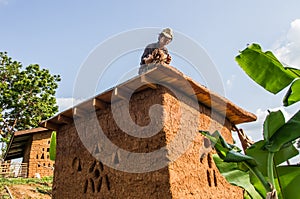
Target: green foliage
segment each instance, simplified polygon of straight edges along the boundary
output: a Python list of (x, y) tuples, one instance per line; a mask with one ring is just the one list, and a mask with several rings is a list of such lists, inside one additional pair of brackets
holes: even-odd
[(300, 99), (299, 84), (300, 70), (294, 68), (288, 67), (284, 67), (274, 55), (271, 51), (263, 52), (258, 44), (251, 44), (245, 49), (235, 58), (240, 66), (248, 75), (252, 79), (261, 86), (270, 92), (275, 94), (282, 90), (288, 86), (292, 83), (292, 85), (286, 95), (283, 102), (284, 106), (288, 106), (299, 101)]
[(276, 169), (277, 173), (277, 179), (280, 179), (279, 184), (280, 182), (280, 188), (282, 191), (282, 198), (295, 199), (300, 198), (299, 192), (300, 172), (300, 167), (298, 166), (280, 166)]
[(214, 161), (218, 168), (218, 169), (229, 183), (234, 185), (239, 186), (246, 190), (245, 195), (249, 197), (250, 199), (252, 195), (254, 199), (258, 199), (263, 198), (260, 194), (251, 183), (250, 181), (249, 170), (242, 169), (242, 164), (244, 163), (238, 162), (226, 162), (222, 160), (219, 156), (215, 154), (213, 157)]
[(50, 160), (55, 161), (56, 157), (56, 132), (52, 132), (50, 144), (50, 148), (49, 152), (50, 156)]
[[(275, 173), (273, 181), (278, 194), (278, 198), (286, 199), (289, 198), (297, 198), (297, 196), (291, 197), (291, 190), (297, 190), (300, 182), (300, 166), (278, 166), (282, 163), (299, 154), (299, 153), (293, 145), (292, 143), (287, 143), (282, 146), (280, 150), (276, 152), (271, 160), (272, 162), (270, 169), (269, 157), (273, 152), (268, 151), (265, 146), (268, 141), (264, 140), (258, 141), (246, 150), (246, 154), (244, 154), (235, 146), (226, 143), (218, 131), (214, 132), (212, 135), (205, 131), (199, 131), (204, 135), (210, 139), (218, 154), (219, 155), (214, 155), (214, 161), (220, 172), (226, 179), (231, 184), (242, 187), (246, 190), (245, 198), (265, 198), (267, 194), (273, 190), (269, 184), (271, 181), (269, 174), (270, 170), (274, 171)], [(287, 173), (291, 169), (292, 174)], [(266, 118), (271, 122), (272, 119)]]
[[(260, 140), (255, 143), (250, 147), (246, 150), (246, 154), (254, 158), (256, 161), (258, 165), (258, 169), (260, 170), (263, 175), (267, 176), (267, 168), (264, 166), (267, 165), (268, 152), (264, 147), (266, 143), (265, 140)], [(286, 144), (288, 145), (283, 146), (280, 151), (276, 152), (274, 155), (274, 164), (277, 165), (281, 164), (281, 163), (285, 162), (291, 158), (299, 154), (298, 150), (291, 144)]]
[(285, 121), (284, 115), (283, 115), (281, 111), (278, 111), (274, 112), (270, 112), (268, 116), (265, 120), (263, 126), (264, 132), (264, 139), (266, 140), (270, 139), (275, 132), (282, 126), (284, 125)]
[[(268, 198), (268, 195), (276, 189), (276, 193), (279, 199), (296, 199), (300, 197), (297, 191), (300, 183), (300, 165), (295, 165), (281, 166), (282, 163), (298, 155), (299, 151), (295, 148), (293, 144), (300, 136), (300, 110), (286, 123), (283, 113), (279, 111), (269, 113), (264, 122), (263, 129), (263, 140), (257, 142), (247, 149), (244, 154), (234, 146), (227, 144), (220, 134), (216, 132), (212, 135), (207, 132), (199, 131), (211, 140), (218, 154), (214, 159), (217, 166), (220, 171), (231, 184), (242, 187), (246, 190), (244, 198)], [(257, 83), (267, 90), (275, 94), (289, 86), (289, 88), (283, 100), (283, 105), (288, 106), (300, 101), (300, 70), (293, 68), (283, 66), (271, 52), (262, 52), (261, 47), (257, 44), (250, 45), (237, 56), (236, 60), (243, 70)]]
[(267, 192), (272, 191), (266, 179), (258, 169), (258, 164), (256, 160), (252, 157), (248, 155), (242, 154), (240, 149), (238, 147), (228, 144), (217, 130), (212, 135), (206, 131), (198, 131), (202, 134), (211, 140), (212, 145), (216, 150), (219, 156), (214, 156), (214, 161), (220, 172), (226, 179), (230, 183), (234, 185), (239, 186), (243, 188), (247, 191), (247, 196), (254, 198), (263, 198), (258, 191), (254, 189), (253, 185), (250, 185), (251, 180), (250, 173), (256, 176), (259, 180), (259, 185), (261, 185)]
[(48, 176), (40, 179), (36, 178), (0, 178), (0, 185), (2, 186), (7, 185), (7, 186), (11, 185), (22, 184), (34, 184), (36, 183), (43, 184), (47, 183), (52, 184), (53, 180), (53, 176)]
[[(275, 152), (279, 151), (282, 147), (284, 145), (290, 143), (300, 137), (300, 130), (299, 132), (300, 126), (300, 111), (298, 111), (291, 119), (277, 130), (267, 141), (267, 143), (265, 147), (271, 152)], [(273, 120), (274, 123), (278, 122), (276, 121), (278, 120)]]
[(291, 85), (283, 100), (284, 106), (288, 106), (297, 102), (300, 101), (300, 96), (299, 92), (300, 88), (300, 79), (296, 79)]
[[(286, 198), (284, 197), (283, 197), (283, 193), (293, 185), (282, 185), (282, 181), (279, 169), (280, 169), (279, 165), (284, 162), (294, 157), (299, 154), (298, 150), (292, 145), (294, 144), (287, 144), (282, 147), (280, 151), (276, 152), (273, 159), (274, 181), (275, 187), (278, 193), (280, 199), (281, 198)], [(266, 144), (265, 140), (261, 140), (252, 145), (251, 147), (246, 150), (246, 154), (252, 157), (257, 161), (258, 165), (258, 169), (267, 179), (268, 177), (268, 169), (269, 171), (268, 161), (269, 151), (265, 149), (264, 145)], [(256, 181), (253, 176), (250, 176), (251, 180), (254, 184), (254, 185), (260, 193), (264, 193), (263, 187), (259, 186), (259, 182)], [(298, 183), (300, 182), (299, 180)]]
[(217, 151), (220, 157), (226, 162), (244, 162), (251, 166), (257, 166), (257, 164), (255, 160), (252, 157), (242, 154), (240, 149), (237, 147), (233, 145), (227, 143), (218, 131), (216, 131), (211, 135), (209, 132), (205, 131), (198, 131), (204, 135), (208, 138), (209, 138), (212, 143), (212, 144)]
[(61, 80), (59, 75), (51, 75), (48, 69), (41, 69), (39, 65), (35, 64), (30, 65), (24, 68), (20, 62), (15, 61), (8, 57), (6, 52), (0, 52), (0, 126), (0, 130), (2, 138), (2, 141), (8, 141), (13, 132), (20, 130), (36, 127), (41, 121), (50, 117), (59, 110), (56, 104), (55, 92), (58, 86), (57, 82)]
[[(2, 198), (6, 198), (5, 196), (6, 196), (5, 186), (22, 185), (28, 184), (31, 185), (36, 185), (37, 187), (37, 191), (44, 194), (50, 194), (52, 189), (53, 176), (48, 176), (50, 177), (44, 177), (40, 179), (34, 178), (0, 178), (0, 196), (2, 196)], [(7, 194), (7, 198), (9, 198), (11, 198), (8, 196)]]

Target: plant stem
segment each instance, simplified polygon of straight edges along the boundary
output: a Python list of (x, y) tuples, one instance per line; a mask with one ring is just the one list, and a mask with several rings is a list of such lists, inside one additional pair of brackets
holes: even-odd
[(269, 152), (268, 154), (267, 167), (267, 173), (269, 180), (273, 187), (275, 187), (274, 176), (273, 170), (274, 172), (273, 163), (274, 154), (273, 152)]
[(271, 191), (271, 187), (270, 186), (263, 175), (261, 173), (258, 169), (257, 167), (251, 167), (248, 163), (244, 162), (243, 162), (249, 169), (259, 180), (264, 187), (266, 191), (266, 192), (270, 192)]

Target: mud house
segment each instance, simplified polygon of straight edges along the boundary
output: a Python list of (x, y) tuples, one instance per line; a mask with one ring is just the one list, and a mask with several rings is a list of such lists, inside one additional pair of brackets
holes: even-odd
[(24, 130), (15, 132), (10, 141), (8, 148), (4, 157), (5, 160), (10, 160), (20, 158), (22, 158), (22, 163), (20, 169), (20, 176), (25, 177), (32, 177), (41, 176), (39, 177), (52, 176), (53, 174), (54, 162), (49, 159), (49, 151), (50, 141), (52, 130), (44, 128), (33, 128), (35, 129)]
[(213, 162), (209, 144), (204, 142), (203, 136), (198, 133), (198, 129), (213, 131), (218, 129), (228, 142), (233, 142), (231, 132), (233, 125), (254, 121), (256, 116), (240, 108), (226, 99), (214, 93), (173, 68), (159, 66), (142, 75), (133, 78), (45, 121), (41, 123), (43, 127), (57, 131), (57, 149), (53, 190), (53, 198), (198, 198), (243, 198), (243, 189), (232, 186), (221, 176)]

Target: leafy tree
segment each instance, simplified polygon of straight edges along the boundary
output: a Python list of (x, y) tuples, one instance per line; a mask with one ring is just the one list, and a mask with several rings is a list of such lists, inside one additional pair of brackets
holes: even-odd
[(32, 64), (24, 68), (21, 63), (13, 60), (8, 56), (6, 52), (0, 52), (0, 124), (1, 142), (7, 143), (14, 132), (18, 130), (22, 130), (38, 126), (38, 123), (48, 118), (58, 111), (58, 107), (56, 105), (56, 100), (55, 95), (60, 79), (60, 75), (51, 75), (48, 69), (41, 69), (38, 64)]
[[(300, 169), (299, 165), (282, 165), (282, 163), (299, 154), (298, 150), (293, 145), (296, 139), (300, 137), (300, 110), (294, 116), (286, 122), (284, 116), (281, 111), (270, 112), (264, 121), (263, 130), (263, 140), (254, 143), (253, 145), (246, 149), (244, 154), (236, 146), (228, 144), (217, 131), (212, 134), (205, 131), (199, 131), (211, 140), (217, 152), (214, 156), (214, 160), (219, 170), (231, 184), (242, 187), (246, 190), (244, 198), (268, 198), (272, 199), (279, 198), (283, 199), (292, 198), (299, 198), (298, 189), (300, 182)], [(283, 105), (288, 106), (300, 101), (300, 70), (289, 67), (284, 67), (270, 51), (263, 52), (258, 44), (251, 44), (236, 57), (236, 60), (241, 67), (253, 80), (271, 93), (275, 94), (287, 87), (289, 88), (283, 100)]]

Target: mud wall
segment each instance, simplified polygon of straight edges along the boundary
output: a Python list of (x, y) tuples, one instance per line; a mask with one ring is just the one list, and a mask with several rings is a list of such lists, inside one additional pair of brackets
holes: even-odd
[[(181, 96), (179, 101), (172, 93), (166, 89), (159, 87), (155, 90), (149, 89), (135, 94), (130, 98), (129, 109), (130, 119), (120, 107), (126, 106), (127, 101), (119, 100), (113, 105), (115, 114), (112, 114), (112, 106), (80, 118), (74, 123), (62, 127), (57, 133), (57, 151), (54, 178), (53, 198), (164, 198), (243, 198), (242, 190), (231, 186), (221, 177), (212, 161), (211, 154), (207, 154), (204, 159), (199, 160), (203, 152), (203, 137), (198, 133), (198, 129), (206, 130), (219, 129), (227, 140), (232, 142), (230, 131), (230, 123), (221, 116), (212, 121), (209, 108), (196, 104), (189, 98)], [(133, 157), (121, 155), (123, 150), (135, 153), (150, 153), (164, 147), (167, 149), (163, 157), (173, 163), (154, 171), (149, 170), (158, 162), (153, 158), (153, 165), (146, 162), (142, 167), (149, 172), (139, 173), (135, 166), (144, 160), (125, 161)], [(115, 121), (115, 118), (124, 118), (123, 122), (127, 124), (132, 132), (137, 131), (142, 134), (148, 134), (151, 128), (139, 128), (133, 124), (145, 127), (149, 125), (163, 126), (154, 136), (143, 138), (138, 138), (124, 132)], [(107, 151), (107, 143), (100, 140), (108, 139), (119, 148)], [(130, 172), (120, 171), (125, 166)], [(106, 166), (105, 162), (112, 164), (114, 168)], [(105, 136), (99, 135), (101, 130)], [(133, 120), (134, 124), (130, 123), (129, 120)], [(179, 131), (181, 136), (176, 136)], [(157, 106), (153, 111), (153, 105)]]
[[(168, 93), (164, 95), (165, 111), (166, 113), (164, 130), (166, 134), (166, 139), (172, 141), (180, 131), (184, 132), (181, 140), (189, 140), (187, 149), (185, 151), (181, 156), (169, 165), (170, 185), (170, 189), (172, 193), (172, 197), (178, 199), (184, 198), (187, 199), (191, 198), (204, 199), (210, 198), (221, 199), (243, 198), (243, 190), (237, 187), (230, 185), (219, 172), (214, 163), (212, 156), (211, 145), (208, 139), (204, 138), (201, 134), (196, 131), (201, 130), (205, 130), (211, 132), (218, 130), (226, 140), (228, 142), (232, 143), (233, 141), (231, 134), (231, 124), (224, 116), (214, 113), (212, 113), (210, 109), (202, 105), (196, 106), (192, 99), (182, 96), (179, 98), (185, 103), (180, 103), (175, 97), (175, 96)], [(175, 151), (177, 146), (180, 146), (180, 143), (175, 145)]]
[(52, 131), (46, 131), (48, 132), (36, 133), (32, 135), (32, 140), (28, 164), (28, 177), (35, 177), (36, 173), (37, 173), (42, 177), (48, 176), (52, 176), (53, 175), (53, 171), (54, 161), (51, 161), (49, 157), (49, 153), (50, 141)]
[[(155, 171), (144, 173), (129, 173), (116, 170), (105, 165), (102, 161), (95, 158), (100, 153), (105, 153), (105, 143), (100, 143), (97, 139), (101, 139), (97, 133), (97, 127), (101, 126), (105, 135), (109, 140), (120, 148), (135, 153), (145, 153), (153, 151), (160, 148), (165, 145), (165, 134), (161, 131), (149, 138), (137, 138), (124, 133), (115, 122), (113, 114), (110, 106), (107, 109), (96, 112), (97, 121), (95, 121), (94, 116), (90, 115), (76, 122), (76, 126), (73, 124), (62, 127), (57, 134), (57, 152), (53, 191), (53, 198), (120, 198), (124, 199), (141, 198), (171, 198), (171, 193), (169, 189), (169, 175), (167, 167)], [(154, 104), (162, 104), (162, 95), (164, 93), (160, 90), (148, 90), (144, 92), (133, 95), (130, 101), (130, 115), (132, 120), (139, 125), (146, 125), (150, 122), (150, 118), (148, 114), (149, 108)], [(116, 167), (120, 164), (125, 157), (119, 156), (118, 151), (106, 154), (107, 158), (112, 160)], [(123, 106), (125, 102), (121, 100), (113, 104), (116, 109)], [(134, 165), (134, 161), (127, 165), (129, 169)], [(123, 114), (116, 110), (117, 114)], [(145, 132), (150, 130), (145, 129)]]

